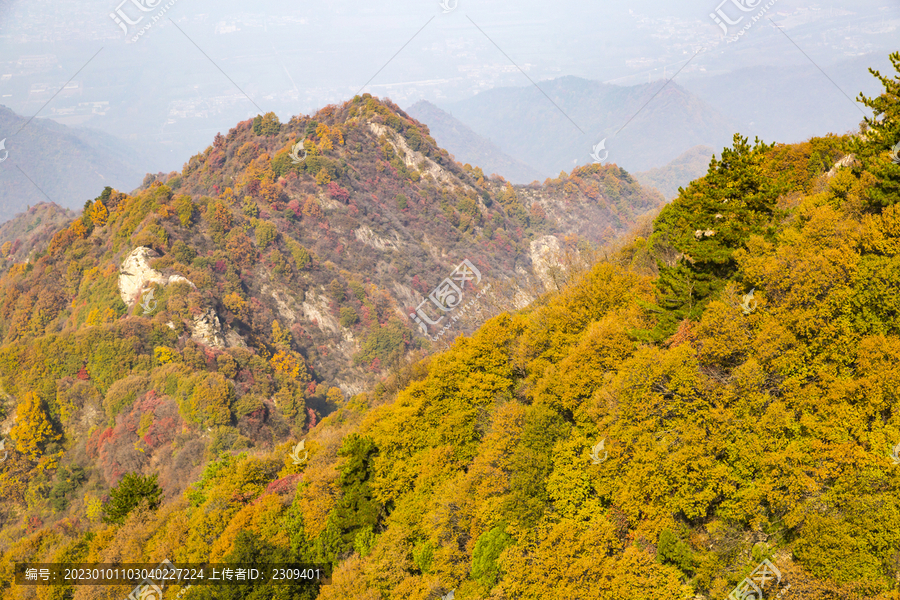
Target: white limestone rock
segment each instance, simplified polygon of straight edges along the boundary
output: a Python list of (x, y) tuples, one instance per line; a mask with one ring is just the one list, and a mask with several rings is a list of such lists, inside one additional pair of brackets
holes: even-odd
[(149, 247), (136, 247), (124, 260), (120, 268), (118, 284), (120, 295), (123, 301), (129, 308), (139, 301), (141, 291), (150, 284), (155, 283), (161, 285), (166, 285), (174, 283), (186, 283), (196, 290), (196, 286), (192, 282), (180, 275), (165, 276), (149, 266), (149, 260), (159, 255)]
[(208, 308), (206, 311), (195, 317), (192, 322), (192, 338), (197, 341), (209, 347), (220, 349), (225, 349), (228, 345), (221, 323), (216, 313), (212, 308)]
[(549, 235), (545, 235), (530, 242), (530, 254), (535, 274), (541, 281), (546, 290), (554, 289), (554, 280), (552, 271), (562, 269), (559, 261), (560, 255), (560, 246), (559, 241), (555, 236)]

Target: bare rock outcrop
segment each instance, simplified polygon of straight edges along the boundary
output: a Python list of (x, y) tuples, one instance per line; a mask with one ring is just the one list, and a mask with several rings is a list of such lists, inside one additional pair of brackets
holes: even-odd
[[(159, 255), (149, 247), (136, 247), (123, 261), (120, 270), (118, 285), (121, 298), (130, 309), (140, 300), (141, 292), (150, 284), (167, 285), (178, 283), (187, 283), (191, 288), (196, 289), (195, 285), (185, 277), (176, 274), (167, 276), (152, 268), (148, 262)], [(238, 346), (246, 346), (245, 342), (237, 332), (223, 326), (214, 309), (210, 307), (192, 319), (190, 326), (192, 339), (207, 346), (219, 349)], [(170, 327), (174, 329), (174, 324), (169, 323)]]
[(191, 325), (192, 335), (192, 339), (212, 348), (223, 349), (229, 345), (218, 316), (212, 308), (208, 308), (202, 313), (194, 318)]
[(555, 289), (553, 271), (561, 268), (559, 263), (560, 249), (559, 241), (555, 236), (549, 235), (545, 235), (530, 242), (530, 254), (533, 266), (534, 273), (540, 280), (546, 290)]
[(119, 273), (118, 288), (123, 302), (130, 308), (139, 301), (139, 296), (143, 289), (150, 284), (155, 283), (161, 285), (166, 285), (174, 283), (186, 283), (196, 289), (195, 285), (183, 276), (177, 275), (165, 276), (154, 269), (149, 265), (149, 260), (159, 255), (149, 247), (137, 247), (123, 260)]
[(848, 154), (836, 162), (826, 175), (829, 178), (833, 177), (839, 169), (844, 168), (851, 167), (858, 164), (854, 154)]
[(421, 171), (423, 175), (428, 174), (437, 181), (454, 187), (459, 186), (470, 189), (470, 186), (458, 180), (434, 161), (423, 154), (411, 148), (401, 134), (386, 126), (378, 123), (368, 122), (369, 129), (378, 136), (384, 136), (402, 159), (407, 167)]

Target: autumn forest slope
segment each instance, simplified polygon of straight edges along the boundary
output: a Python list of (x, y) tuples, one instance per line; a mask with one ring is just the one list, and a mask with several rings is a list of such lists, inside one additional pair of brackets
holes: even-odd
[[(365, 96), (282, 126), (268, 116), (240, 125), (176, 174), (131, 196), (108, 191), (51, 241), (45, 255), (10, 268), (0, 281), (0, 372), (10, 453), (1, 466), (0, 589), (4, 598), (29, 598), (33, 589), (10, 584), (13, 562), (316, 562), (333, 572), (330, 586), (190, 588), (180, 598), (400, 599), (433, 600), (452, 592), (457, 600), (530, 598), (611, 600), (723, 598), (765, 558), (783, 574), (785, 600), (897, 599), (900, 570), (900, 470), (890, 454), (900, 439), (900, 307), (900, 169), (889, 153), (900, 137), (900, 52), (891, 56), (897, 74), (877, 75), (886, 92), (863, 100), (876, 114), (859, 134), (816, 138), (796, 145), (752, 143), (737, 134), (705, 173), (617, 247), (593, 248), (657, 205), (618, 167), (586, 167), (542, 186), (518, 187), (484, 179), (476, 168), (449, 162), (417, 124), (389, 104)], [(512, 300), (443, 350), (407, 342), (387, 274), (393, 264), (345, 250), (362, 223), (382, 239), (411, 247), (417, 231), (440, 240), (448, 255), (429, 263), (433, 282), (466, 257), (513, 280), (521, 259), (548, 245), (552, 230), (577, 232), (582, 241), (555, 238), (572, 259), (555, 269), (526, 271), (507, 291), (535, 293), (519, 311)], [(372, 370), (371, 355), (394, 362), (377, 384), (352, 395), (330, 384), (322, 354), (337, 347), (322, 336), (318, 354), (304, 341), (312, 326), (288, 327), (278, 304), (264, 304), (263, 286), (278, 293), (330, 297), (312, 308), (342, 319), (370, 354), (351, 368)], [(150, 263), (167, 283), (151, 283), (159, 304), (149, 311), (119, 293), (121, 260), (137, 246), (154, 249)], [(82, 586), (55, 591), (75, 600), (125, 597), (125, 586)], [(377, 229), (387, 207), (403, 194), (411, 226)], [(295, 166), (286, 153), (303, 136), (307, 159)], [(522, 283), (526, 277), (546, 282), (546, 293)], [(420, 350), (422, 360), (401, 360), (405, 350)], [(371, 160), (347, 160), (355, 150)]]

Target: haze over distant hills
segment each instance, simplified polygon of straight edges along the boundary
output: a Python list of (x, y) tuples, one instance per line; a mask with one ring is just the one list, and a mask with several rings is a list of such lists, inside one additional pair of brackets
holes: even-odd
[(7, 132), (5, 146), (10, 155), (0, 166), (0, 223), (24, 211), (31, 205), (52, 201), (66, 208), (81, 208), (86, 200), (94, 198), (107, 186), (129, 191), (140, 185), (144, 174), (137, 165), (141, 160), (128, 144), (101, 131), (67, 127), (47, 119), (34, 119), (24, 127), (27, 119), (0, 105), (0, 131)]
[(450, 114), (431, 103), (423, 100), (408, 108), (406, 112), (421, 122), (427, 124), (432, 135), (441, 146), (449, 151), (459, 161), (479, 167), (487, 174), (497, 173), (513, 183), (529, 183), (535, 180), (542, 180), (546, 177), (535, 168), (511, 157), (490, 141), (484, 138)]
[(741, 133), (752, 138), (758, 136), (765, 141), (791, 143), (830, 133), (840, 134), (855, 129), (863, 118), (864, 108), (855, 101), (860, 91), (868, 95), (877, 93), (877, 81), (867, 72), (870, 67), (886, 72), (890, 72), (890, 65), (883, 54), (868, 54), (832, 64), (823, 65), (827, 78), (813, 64), (746, 67), (725, 73), (679, 80), (685, 89), (713, 107), (731, 121), (739, 124)]
[(662, 81), (627, 87), (601, 83), (576, 77), (564, 77), (540, 83), (541, 91), (534, 86), (501, 88), (485, 91), (467, 100), (446, 104), (454, 116), (492, 142), (513, 158), (535, 167), (546, 176), (554, 176), (561, 171), (569, 171), (577, 164), (592, 163), (591, 151), (594, 145), (605, 139), (606, 162), (616, 164), (631, 172), (642, 171), (667, 164), (691, 147), (705, 145), (717, 148), (729, 145), (733, 133), (740, 128), (699, 98), (672, 81), (665, 85)]
[(706, 174), (711, 157), (717, 152), (713, 147), (700, 145), (690, 149), (663, 167), (656, 168), (643, 172), (633, 173), (634, 178), (643, 186), (654, 188), (659, 191), (668, 199), (672, 199), (677, 196), (679, 187), (685, 187), (692, 181)]
[[(854, 82), (866, 79), (865, 68), (850, 76), (837, 61), (865, 60), (865, 66), (885, 64), (886, 53), (896, 47), (900, 8), (896, 0), (798, 0), (778, 3), (767, 15), (803, 49), (802, 53), (768, 22), (756, 25), (738, 44), (729, 44), (709, 15), (711, 8), (706, 0), (673, 3), (656, 0), (636, 0), (625, 3), (534, 2), (464, 4), (445, 14), (438, 3), (400, 0), (390, 3), (361, 3), (341, 0), (325, 3), (249, 3), (229, 0), (179, 2), (136, 44), (108, 16), (112, 9), (106, 0), (63, 0), (41, 3), (12, 0), (0, 5), (0, 101), (21, 115), (38, 115), (67, 125), (96, 128), (155, 150), (161, 160), (141, 162), (142, 169), (153, 172), (177, 170), (215, 134), (259, 113), (275, 111), (282, 120), (345, 101), (361, 90), (409, 106), (423, 98), (446, 110), (453, 103), (492, 88), (527, 85), (567, 74), (626, 86), (671, 77), (734, 121), (754, 123), (742, 133), (785, 142), (849, 129), (858, 123), (860, 114), (808, 60), (812, 59), (852, 98), (861, 88)], [(817, 81), (799, 80), (794, 89), (762, 97), (770, 83), (760, 66), (807, 69)], [(694, 83), (735, 72), (727, 87), (712, 80), (709, 97)], [(662, 166), (695, 144), (688, 144), (657, 163), (636, 170)], [(130, 2), (125, 9), (134, 20), (141, 12)], [(752, 105), (755, 116), (745, 120), (744, 103)], [(463, 120), (483, 137), (489, 134)], [(491, 141), (509, 153), (493, 135)], [(691, 59), (700, 47), (709, 49)]]
[[(635, 99), (612, 93), (618, 87), (569, 77), (538, 83), (579, 127), (589, 133), (599, 127), (608, 136), (611, 132), (609, 121), (620, 118), (612, 133), (637, 114), (619, 136), (606, 137), (605, 148), (611, 152), (608, 159), (632, 172), (643, 184), (655, 187), (671, 199), (679, 187), (704, 174), (711, 155), (730, 144), (732, 134), (738, 132), (752, 139), (755, 135), (768, 142), (798, 142), (815, 135), (844, 132), (855, 127), (854, 118), (862, 119), (864, 111), (855, 101), (858, 92), (873, 93), (874, 80), (867, 71), (869, 65), (882, 70), (888, 69), (885, 56), (867, 54), (824, 66), (833, 82), (812, 64), (746, 67), (717, 74), (696, 74), (673, 81), (639, 113), (648, 98), (661, 89), (663, 81), (641, 85), (645, 97)], [(601, 136), (580, 140), (576, 127), (533, 86), (492, 89), (465, 100), (443, 104), (441, 109), (423, 100), (408, 109), (422, 122), (427, 123), (437, 138), (460, 160), (499, 174), (518, 184), (536, 179), (532, 171), (540, 171), (539, 180), (572, 167), (592, 160), (588, 153)], [(522, 128), (520, 122), (532, 119), (552, 126)], [(569, 153), (580, 153), (580, 158), (562, 159)], [(523, 174), (522, 165), (533, 167)], [(587, 111), (590, 116), (576, 118)]]
[[(496, 173), (514, 183), (523, 184), (545, 179), (547, 175), (524, 163), (511, 157), (490, 141), (479, 135), (449, 113), (426, 101), (421, 101), (407, 109), (407, 113), (428, 126), (434, 138), (451, 152), (458, 161), (480, 167), (485, 173)], [(717, 149), (708, 145), (697, 145), (687, 150), (668, 163), (645, 171), (631, 173), (642, 186), (655, 188), (669, 200), (677, 195), (679, 187), (687, 186), (691, 181), (705, 174), (711, 157)]]

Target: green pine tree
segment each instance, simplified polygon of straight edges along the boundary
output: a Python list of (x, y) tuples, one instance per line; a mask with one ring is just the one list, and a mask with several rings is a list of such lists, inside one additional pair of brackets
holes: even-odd
[(875, 176), (867, 191), (867, 196), (871, 204), (877, 207), (884, 207), (900, 201), (900, 164), (893, 161), (900, 153), (900, 52), (895, 52), (890, 55), (891, 63), (898, 74), (892, 78), (882, 75), (878, 70), (868, 69), (883, 84), (884, 92), (876, 98), (870, 98), (860, 94), (857, 100), (873, 111), (873, 117), (864, 117), (864, 134), (854, 140), (853, 151), (860, 163), (854, 171), (858, 178), (866, 170)]
[(774, 234), (773, 218), (781, 186), (764, 173), (766, 154), (775, 146), (758, 141), (751, 146), (745, 137), (735, 134), (732, 148), (724, 148), (720, 159), (712, 158), (707, 175), (679, 191), (679, 197), (662, 210), (654, 225), (651, 243), (656, 246), (669, 245), (681, 255), (675, 265), (659, 264), (659, 277), (656, 283), (658, 305), (650, 308), (659, 314), (658, 327), (647, 335), (650, 339), (659, 340), (672, 334), (680, 321), (686, 318), (697, 319), (711, 297), (720, 292), (736, 272), (735, 251), (744, 246), (751, 235), (758, 234), (769, 236)]
[(162, 491), (157, 481), (158, 475), (143, 476), (133, 473), (128, 473), (118, 485), (110, 490), (108, 503), (104, 507), (103, 521), (107, 523), (122, 523), (131, 511), (145, 501), (152, 510), (158, 508), (161, 502)]
[(318, 541), (317, 550), (321, 561), (333, 561), (342, 554), (353, 549), (356, 536), (363, 531), (372, 531), (378, 523), (381, 512), (381, 507), (374, 498), (370, 485), (371, 473), (371, 463), (378, 450), (370, 438), (351, 433), (345, 440), (338, 454), (346, 459), (341, 471), (339, 483), (342, 494), (330, 516), (325, 530)]

